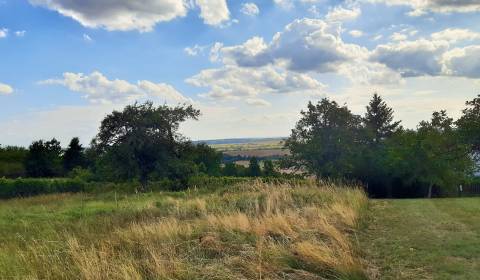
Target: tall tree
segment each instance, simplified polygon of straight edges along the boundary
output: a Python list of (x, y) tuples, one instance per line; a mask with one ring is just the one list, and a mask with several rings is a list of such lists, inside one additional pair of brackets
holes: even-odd
[(60, 142), (55, 139), (45, 142), (42, 140), (36, 141), (31, 144), (25, 161), (25, 167), (27, 176), (32, 177), (53, 177), (62, 175), (62, 164), (61, 166), (62, 149), (60, 145)]
[(79, 167), (85, 167), (87, 162), (86, 157), (84, 153), (84, 149), (80, 143), (80, 141), (78, 137), (74, 137), (71, 141), (63, 156), (63, 166), (66, 172), (71, 172), (74, 168)]
[(250, 159), (248, 171), (248, 175), (251, 177), (260, 177), (262, 174), (260, 166), (256, 157), (253, 157)]
[(367, 109), (364, 119), (365, 125), (368, 131), (371, 136), (371, 141), (378, 144), (381, 140), (386, 138), (392, 135), (399, 126), (401, 122), (399, 121), (394, 121), (394, 112), (381, 97), (381, 96), (375, 93), (366, 109)]
[(267, 160), (263, 161), (263, 172), (264, 176), (270, 177), (274, 177), (278, 175), (278, 173), (275, 169), (275, 168), (274, 164), (272, 160)]
[(357, 147), (359, 143), (359, 133), (361, 126), (361, 117), (353, 114), (346, 106), (340, 106), (334, 101), (324, 98), (315, 105), (309, 102), (307, 110), (301, 112), (301, 118), (297, 123), (290, 136), (285, 143), (285, 147), (289, 149), (292, 154), (283, 162), (284, 166), (293, 168), (311, 173), (317, 176), (317, 178), (326, 177), (348, 177), (352, 174), (353, 168), (352, 158), (357, 151)]
[(139, 179), (143, 189), (147, 188), (149, 177), (154, 171), (161, 176), (169, 176), (170, 164), (175, 165), (175, 171), (181, 170), (178, 160), (181, 156), (181, 152), (184, 147), (185, 137), (178, 132), (180, 124), (189, 119), (197, 119), (200, 113), (190, 105), (180, 105), (172, 108), (166, 105), (155, 107), (151, 101), (141, 104), (136, 103), (125, 107), (123, 111), (114, 111), (103, 120), (98, 134), (92, 143), (105, 162), (111, 164), (111, 170), (120, 176), (131, 179), (135, 178)]

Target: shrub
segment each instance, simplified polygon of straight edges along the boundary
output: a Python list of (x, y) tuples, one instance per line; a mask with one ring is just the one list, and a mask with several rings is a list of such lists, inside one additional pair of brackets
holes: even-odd
[(79, 192), (84, 190), (85, 184), (83, 181), (74, 179), (25, 179), (21, 178), (17, 179), (8, 179), (2, 178), (0, 181), (0, 198), (5, 199), (19, 197), (26, 197), (44, 194), (74, 192)]

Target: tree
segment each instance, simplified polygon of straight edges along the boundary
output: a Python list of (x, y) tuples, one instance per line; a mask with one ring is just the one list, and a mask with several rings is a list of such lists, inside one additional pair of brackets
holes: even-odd
[(213, 176), (219, 176), (221, 172), (220, 166), (222, 159), (222, 153), (217, 151), (213, 148), (206, 144), (202, 143), (200, 144), (192, 145), (191, 152), (193, 162), (199, 166), (203, 166), (201, 171), (208, 175)]
[(262, 174), (260, 166), (256, 157), (253, 157), (250, 159), (248, 171), (248, 176), (253, 177), (260, 177)]
[(375, 93), (366, 109), (366, 113), (363, 119), (364, 127), (362, 136), (365, 140), (363, 144), (358, 146), (357, 149), (362, 151), (357, 153), (358, 157), (355, 160), (354, 166), (355, 166), (354, 177), (367, 184), (370, 194), (377, 196), (383, 196), (392, 197), (392, 184), (386, 159), (385, 141), (400, 129), (400, 121), (394, 121), (393, 111), (381, 97)]
[(36, 141), (31, 144), (25, 161), (25, 167), (27, 176), (32, 177), (53, 177), (58, 176), (62, 174), (62, 164), (61, 166), (62, 149), (60, 145), (60, 142), (53, 138), (52, 140), (45, 142), (42, 140)]
[(369, 133), (372, 137), (370, 142), (377, 143), (390, 136), (398, 129), (401, 122), (399, 121), (394, 122), (393, 119), (394, 119), (393, 115), (394, 111), (386, 103), (377, 93), (375, 93), (366, 109), (367, 109), (364, 119), (365, 126)]
[(12, 146), (2, 147), (0, 145), (0, 178), (3, 177), (12, 178), (21, 177), (25, 175), (25, 171), (24, 162), (29, 151), (22, 147), (16, 147)]
[(361, 128), (361, 117), (355, 115), (345, 106), (340, 106), (334, 101), (324, 98), (315, 105), (309, 102), (307, 110), (301, 112), (301, 118), (297, 123), (290, 136), (285, 143), (285, 147), (289, 149), (292, 154), (282, 163), (286, 167), (291, 167), (314, 174), (317, 178), (326, 177), (333, 177), (338, 178), (351, 176), (354, 168), (352, 159), (357, 151), (357, 147), (360, 143), (359, 133)]
[(270, 177), (274, 177), (278, 175), (278, 173), (275, 169), (275, 167), (273, 161), (269, 160), (265, 160), (263, 163), (263, 172), (264, 176)]
[(178, 132), (180, 124), (189, 119), (197, 120), (200, 112), (189, 105), (180, 105), (172, 108), (166, 105), (155, 107), (151, 102), (126, 106), (122, 112), (115, 111), (109, 115), (102, 121), (99, 133), (92, 142), (98, 153), (105, 164), (110, 164), (110, 170), (117, 175), (127, 179), (139, 179), (142, 189), (146, 191), (149, 178), (153, 173), (161, 177), (175, 176), (184, 166), (179, 163), (182, 150), (186, 141), (185, 137)]
[(226, 176), (230, 176), (234, 177), (239, 176), (238, 171), (237, 165), (233, 162), (229, 162), (227, 163), (226, 163), (223, 169), (223, 175)]
[(63, 156), (63, 166), (65, 171), (68, 172), (72, 171), (74, 168), (79, 167), (85, 167), (87, 162), (86, 157), (84, 153), (84, 149), (80, 143), (80, 139), (76, 137), (71, 140), (71, 141)]
[(480, 94), (477, 97), (470, 101), (465, 102), (467, 107), (463, 111), (461, 118), (456, 122), (459, 132), (459, 134), (463, 141), (471, 146), (472, 154), (479, 158), (480, 156)]
[(453, 119), (450, 118), (445, 111), (433, 112), (431, 121), (422, 121), (417, 131), (407, 131), (394, 139), (390, 146), (390, 155), (389, 160), (394, 166), (395, 176), (411, 183), (419, 183), (427, 186), (427, 197), (432, 197), (433, 187), (437, 186), (441, 188), (446, 188), (455, 186), (462, 182), (471, 172), (473, 165), (472, 159), (469, 155), (469, 147), (461, 142), (453, 126)]

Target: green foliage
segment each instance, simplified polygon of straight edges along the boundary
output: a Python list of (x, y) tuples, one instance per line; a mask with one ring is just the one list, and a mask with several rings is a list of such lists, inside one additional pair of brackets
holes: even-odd
[(254, 177), (258, 177), (262, 176), (262, 172), (260, 166), (256, 157), (252, 157), (250, 160), (248, 169), (247, 174), (247, 176)]
[(31, 179), (33, 178), (25, 179), (4, 179), (0, 178), (0, 198), (5, 199), (19, 197), (26, 197), (44, 194), (74, 192), (79, 192), (84, 190), (85, 184), (83, 181), (74, 179)]
[(25, 148), (19, 147), (10, 147), (12, 146), (2, 147), (0, 145), (0, 177), (4, 177), (11, 178), (21, 177), (25, 176), (25, 172), (24, 163), (27, 156), (28, 152)]
[(480, 154), (480, 94), (477, 97), (470, 101), (466, 101), (466, 106), (460, 119), (455, 123), (458, 127), (459, 134), (462, 138), (464, 142), (469, 144), (474, 154), (478, 157)]
[(187, 163), (179, 161), (185, 139), (178, 131), (180, 124), (188, 119), (197, 119), (200, 113), (190, 105), (173, 107), (163, 106), (155, 107), (151, 101), (143, 104), (136, 103), (126, 107), (121, 112), (115, 111), (102, 121), (99, 133), (92, 142), (92, 146), (96, 149), (100, 162), (97, 166), (100, 172), (109, 173), (114, 177), (126, 179), (138, 179), (145, 190), (149, 177), (154, 175), (158, 177), (180, 176), (187, 176), (186, 172), (190, 172), (191, 166)]
[(59, 142), (55, 138), (45, 142), (42, 140), (36, 141), (31, 144), (28, 151), (25, 162), (25, 166), (26, 172), (28, 177), (40, 178), (41, 177), (57, 177), (63, 173), (62, 166), (62, 149)]
[(269, 160), (265, 160), (264, 162), (263, 160), (263, 175), (267, 177), (275, 177), (279, 175), (279, 174), (276, 170), (273, 161)]
[(71, 171), (75, 168), (82, 167), (86, 167), (87, 161), (84, 151), (85, 150), (80, 143), (80, 139), (76, 137), (71, 140), (71, 141), (63, 156), (63, 165), (64, 169), (67, 173)]
[(359, 133), (361, 126), (361, 118), (353, 113), (345, 106), (340, 106), (334, 101), (325, 98), (315, 105), (309, 102), (307, 110), (301, 112), (301, 118), (297, 123), (290, 136), (285, 143), (285, 147), (290, 150), (291, 156), (284, 162), (284, 166), (288, 167), (292, 167), (315, 175), (319, 178), (324, 177), (349, 177), (353, 171), (352, 160), (359, 141)]

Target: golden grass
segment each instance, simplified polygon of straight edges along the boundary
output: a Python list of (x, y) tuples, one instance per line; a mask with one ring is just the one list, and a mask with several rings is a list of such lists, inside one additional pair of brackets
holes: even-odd
[(161, 202), (146, 204), (147, 209), (131, 218), (130, 222), (108, 226), (96, 239), (94, 234), (80, 234), (76, 232), (59, 233), (58, 242), (53, 244), (40, 241), (30, 241), (18, 248), (21, 264), (25, 269), (22, 273), (22, 278), (37, 279), (85, 279), (89, 280), (112, 279), (303, 279), (366, 279), (360, 260), (356, 254), (356, 245), (352, 241), (368, 200), (360, 189), (340, 188), (326, 184), (313, 184), (309, 186), (271, 185), (257, 182), (249, 185), (239, 185), (213, 194), (162, 197)]

